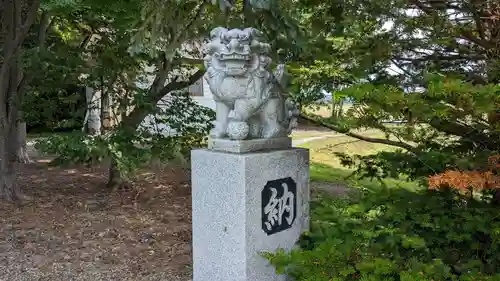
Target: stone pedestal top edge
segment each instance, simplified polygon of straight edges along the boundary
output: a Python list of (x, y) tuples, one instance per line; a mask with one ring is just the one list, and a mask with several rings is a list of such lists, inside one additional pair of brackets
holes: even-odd
[(292, 147), (292, 141), (290, 137), (279, 137), (281, 138), (259, 139), (241, 140), (219, 139), (215, 139), (209, 138), (208, 143), (208, 149), (214, 151), (226, 152), (233, 153), (239, 153), (237, 154), (245, 153), (262, 151), (271, 150), (276, 150), (287, 149)]

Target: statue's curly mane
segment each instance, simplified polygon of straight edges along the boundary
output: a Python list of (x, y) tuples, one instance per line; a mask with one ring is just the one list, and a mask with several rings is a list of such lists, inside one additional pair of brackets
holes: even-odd
[(260, 95), (256, 98), (269, 96), (268, 87), (271, 75), (270, 67), (271, 59), (268, 55), (270, 45), (261, 41), (261, 33), (257, 30), (252, 28), (227, 30), (228, 29), (220, 27), (213, 30), (210, 34), (211, 41), (206, 46), (206, 50), (205, 65), (207, 69), (207, 74), (206, 78), (210, 86), (214, 96), (228, 100), (232, 100), (250, 96), (239, 89), (234, 89), (232, 94), (228, 93), (230, 87), (225, 83), (232, 83), (239, 86), (244, 86), (251, 92), (257, 91)]

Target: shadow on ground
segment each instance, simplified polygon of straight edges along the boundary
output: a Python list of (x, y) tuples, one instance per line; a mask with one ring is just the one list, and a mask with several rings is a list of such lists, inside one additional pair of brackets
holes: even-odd
[(101, 167), (95, 168), (77, 167), (65, 168), (49, 167), (46, 163), (27, 164), (18, 172), (18, 181), (22, 188), (33, 200), (19, 208), (8, 204), (0, 204), (0, 280), (162, 280), (183, 281), (190, 280), (188, 267), (191, 263), (191, 197), (188, 171), (178, 168), (167, 168), (156, 173), (144, 172), (132, 181), (134, 190), (110, 193), (104, 189), (107, 178), (106, 169)]

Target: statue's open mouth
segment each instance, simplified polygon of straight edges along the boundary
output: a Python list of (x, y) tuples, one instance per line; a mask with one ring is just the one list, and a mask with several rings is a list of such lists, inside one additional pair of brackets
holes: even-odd
[(220, 53), (219, 59), (220, 63), (224, 66), (226, 74), (231, 75), (243, 75), (246, 73), (247, 69), (247, 64), (249, 63), (250, 59), (250, 55), (246, 54), (234, 53)]
[(220, 56), (220, 60), (223, 61), (229, 60), (242, 61), (248, 61), (250, 60), (250, 56), (249, 54), (231, 53), (221, 53)]

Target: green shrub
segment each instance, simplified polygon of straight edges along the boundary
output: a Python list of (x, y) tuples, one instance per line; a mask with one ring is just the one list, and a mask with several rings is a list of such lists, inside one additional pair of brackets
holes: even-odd
[[(78, 132), (62, 135), (55, 134), (48, 137), (36, 140), (35, 146), (39, 152), (55, 156), (52, 164), (61, 165), (79, 163), (90, 165), (98, 164), (112, 158), (116, 163), (118, 169), (125, 174), (133, 172), (143, 165), (155, 160), (160, 160), (164, 162), (180, 161), (184, 164), (188, 162), (191, 149), (205, 146), (209, 131), (213, 126), (211, 122), (215, 115), (212, 109), (201, 106), (191, 99), (187, 92), (171, 93), (171, 99), (165, 106), (152, 111), (152, 125), (145, 121), (136, 129), (119, 126), (102, 135), (94, 136)], [(176, 131), (172, 134), (168, 134), (166, 129), (155, 128), (156, 123), (168, 126), (172, 130)]]
[(23, 110), (23, 118), (27, 125), (28, 132), (35, 133), (58, 131), (69, 131), (73, 129), (80, 129), (84, 120), (86, 108), (85, 94), (83, 92), (81, 87), (69, 87), (66, 89), (43, 91), (35, 90), (24, 96), (22, 108)]
[(285, 273), (299, 281), (340, 281), (361, 280), (366, 281), (467, 280), (500, 280), (500, 215), (499, 210), (481, 202), (467, 200), (452, 192), (447, 193), (428, 191), (412, 192), (402, 189), (385, 189), (377, 193), (361, 193), (358, 198), (345, 199), (319, 198), (312, 202), (311, 232), (304, 234), (300, 242), (301, 249), (286, 253), (282, 251), (264, 254), (276, 268), (278, 273)]
[(335, 157), (339, 157), (343, 166), (354, 169), (357, 176), (363, 178), (370, 178), (383, 179), (389, 177), (397, 178), (403, 176), (410, 180), (418, 180), (423, 182), (427, 182), (427, 177), (433, 175), (444, 172), (451, 169), (456, 170), (474, 170), (487, 168), (487, 158), (498, 153), (494, 151), (485, 150), (473, 152), (468, 151), (462, 152), (448, 148), (439, 149), (431, 147), (414, 154), (403, 150), (389, 151), (382, 151), (375, 154), (367, 155), (351, 155), (344, 153), (335, 153)]

